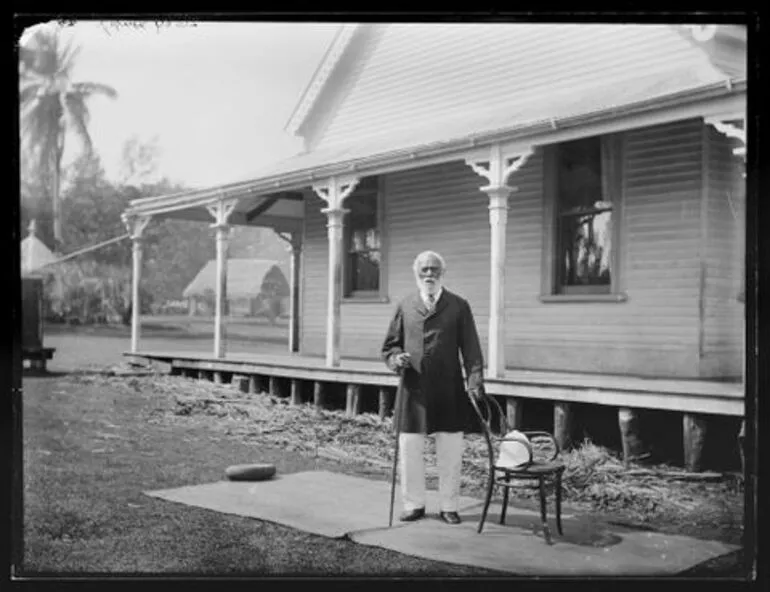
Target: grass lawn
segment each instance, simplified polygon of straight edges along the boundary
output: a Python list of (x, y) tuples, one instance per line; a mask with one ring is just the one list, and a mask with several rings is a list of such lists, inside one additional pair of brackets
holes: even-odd
[[(198, 393), (230, 392), (232, 397), (243, 396), (231, 387), (167, 376), (110, 377), (72, 372), (78, 368), (118, 363), (129, 342), (122, 336), (73, 331), (47, 335), (45, 344), (58, 348), (48, 375), (23, 377), (24, 539), (22, 574), (103, 573), (215, 574), (219, 575), (488, 576), (501, 575), (491, 571), (424, 560), (381, 549), (308, 534), (268, 522), (179, 505), (142, 495), (144, 491), (220, 480), (227, 465), (259, 461), (274, 462), (281, 473), (322, 469), (388, 480), (387, 463), (371, 462), (365, 453), (368, 439), (341, 439), (341, 431), (334, 432), (332, 445), (351, 453), (338, 461), (308, 454), (309, 441), (301, 410), (278, 404), (269, 416), (258, 408), (230, 413), (224, 408), (190, 404)], [(620, 498), (572, 499), (573, 509), (597, 512), (597, 516), (644, 519), (648, 528), (741, 544), (742, 495), (733, 485), (721, 483), (690, 488), (666, 489), (657, 507), (642, 518)], [(700, 567), (694, 575), (739, 575), (741, 557), (739, 553)], [(387, 428), (371, 419), (371, 443), (387, 437)], [(176, 340), (166, 335), (147, 335), (147, 341), (170, 348)], [(321, 422), (327, 427), (339, 421), (333, 413)], [(282, 428), (275, 431), (255, 429), (270, 423)], [(372, 509), (386, 515), (387, 508)], [(529, 505), (524, 498), (513, 503)]]
[(170, 424), (159, 420), (175, 402), (149, 389), (116, 389), (69, 374), (80, 358), (86, 366), (118, 362), (125, 343), (112, 343), (115, 339), (60, 335), (45, 341), (58, 348), (49, 377), (25, 377), (23, 381), (24, 545), (23, 574), (99, 573), (160, 573), (242, 575), (482, 575), (494, 572), (423, 560), (385, 550), (317, 536), (267, 522), (178, 505), (145, 496), (142, 491), (220, 480), (227, 465), (258, 460), (275, 463), (280, 473), (317, 469), (364, 474), (372, 473), (366, 466), (347, 465), (306, 457), (279, 447), (270, 447), (225, 434), (216, 421)]
[[(169, 338), (190, 341), (203, 341), (207, 343), (213, 340), (214, 330), (214, 318), (210, 316), (162, 315), (141, 315), (140, 320), (141, 339)], [(242, 342), (288, 344), (288, 319), (277, 319), (274, 324), (262, 318), (230, 316), (225, 318), (225, 327), (228, 338)], [(64, 324), (49, 324), (45, 328), (47, 336), (60, 335), (94, 335), (130, 338), (130, 326), (118, 325), (104, 325), (72, 326)]]

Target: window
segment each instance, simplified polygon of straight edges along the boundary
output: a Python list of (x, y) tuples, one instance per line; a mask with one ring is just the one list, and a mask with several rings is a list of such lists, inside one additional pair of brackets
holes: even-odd
[(543, 293), (557, 295), (597, 295), (614, 293), (617, 285), (616, 271), (614, 267), (618, 197), (620, 192), (619, 166), (620, 160), (619, 141), (616, 135), (575, 140), (550, 147), (550, 166), (546, 165), (546, 186), (550, 187), (553, 221), (552, 231), (547, 233), (552, 251), (550, 276), (552, 284)]
[(346, 257), (345, 262), (345, 297), (376, 297), (380, 295), (382, 269), (381, 214), (378, 177), (370, 177), (362, 180), (351, 195), (346, 199), (345, 206), (349, 210), (345, 232)]

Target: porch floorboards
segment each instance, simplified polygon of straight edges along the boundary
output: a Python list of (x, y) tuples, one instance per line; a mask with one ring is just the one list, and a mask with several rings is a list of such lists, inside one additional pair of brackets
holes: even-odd
[[(488, 392), (497, 396), (607, 405), (609, 406), (654, 409), (719, 415), (744, 416), (744, 387), (742, 383), (700, 379), (667, 379), (631, 376), (517, 369), (508, 368), (504, 378), (486, 378), (485, 383)], [(216, 371), (244, 375), (257, 375), (324, 382), (397, 387), (398, 377), (379, 360), (344, 358), (338, 367), (328, 368), (323, 357), (292, 353), (276, 354), (229, 353), (223, 358), (216, 358), (213, 354), (179, 351), (140, 351), (136, 353), (124, 352), (125, 356), (170, 364), (172, 369)]]

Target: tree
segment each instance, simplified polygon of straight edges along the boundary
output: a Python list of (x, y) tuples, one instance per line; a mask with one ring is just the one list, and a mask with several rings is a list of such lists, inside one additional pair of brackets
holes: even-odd
[[(61, 216), (64, 223), (62, 243), (67, 254), (88, 247), (116, 238), (126, 233), (126, 229), (121, 219), (121, 215), (131, 200), (142, 196), (136, 188), (116, 186), (107, 180), (99, 158), (94, 154), (84, 154), (75, 160), (66, 171), (69, 186), (61, 193), (68, 206)], [(82, 255), (79, 259), (89, 259), (106, 264), (130, 266), (131, 256), (131, 242), (126, 239), (100, 248)]]
[(21, 140), (23, 148), (37, 163), (41, 173), (48, 179), (53, 221), (54, 240), (58, 249), (62, 239), (60, 202), (60, 182), (62, 161), (67, 133), (72, 132), (81, 139), (85, 152), (90, 153), (92, 149), (88, 126), (89, 120), (88, 99), (99, 94), (115, 99), (117, 92), (111, 87), (100, 83), (71, 81), (71, 73), (79, 48), (61, 40), (59, 27), (39, 26), (29, 37), (20, 49), (19, 58)]

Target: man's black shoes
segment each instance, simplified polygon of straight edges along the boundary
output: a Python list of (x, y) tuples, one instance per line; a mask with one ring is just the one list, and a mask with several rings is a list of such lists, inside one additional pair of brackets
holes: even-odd
[(451, 512), (440, 511), (440, 517), (445, 523), (455, 525), (461, 523), (461, 520), (457, 512)]
[[(410, 522), (425, 518), (425, 507), (403, 512), (398, 519), (403, 522)], [(449, 511), (450, 512), (441, 511), (439, 514), (440, 519), (445, 523), (455, 525), (461, 523), (461, 520), (457, 512)]]
[(425, 517), (425, 508), (419, 508), (410, 511), (406, 511), (402, 513), (399, 519), (403, 522), (409, 522), (418, 520)]

